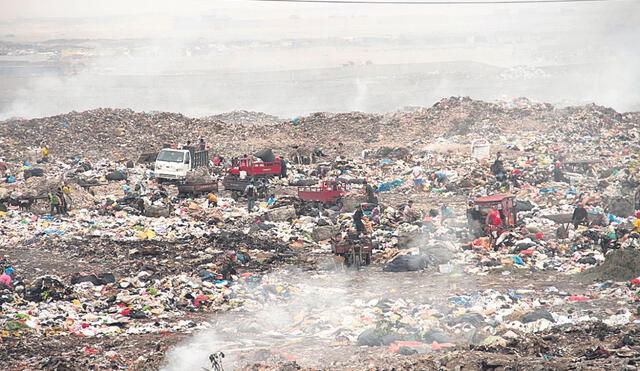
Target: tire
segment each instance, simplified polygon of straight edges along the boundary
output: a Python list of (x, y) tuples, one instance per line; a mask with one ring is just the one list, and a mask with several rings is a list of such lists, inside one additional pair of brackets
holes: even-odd
[(354, 252), (354, 262), (353, 266), (357, 271), (362, 265), (362, 260), (360, 254), (355, 252), (355, 249)]
[(351, 267), (353, 263), (353, 255), (350, 253), (348, 252), (343, 255), (345, 259), (344, 262), (344, 263), (347, 267)]

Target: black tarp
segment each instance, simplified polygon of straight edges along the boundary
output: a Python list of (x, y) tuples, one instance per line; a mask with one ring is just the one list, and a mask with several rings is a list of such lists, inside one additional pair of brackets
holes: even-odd
[(254, 156), (261, 159), (262, 161), (267, 162), (271, 162), (275, 161), (275, 155), (274, 155), (272, 150), (268, 148), (260, 151), (254, 154)]

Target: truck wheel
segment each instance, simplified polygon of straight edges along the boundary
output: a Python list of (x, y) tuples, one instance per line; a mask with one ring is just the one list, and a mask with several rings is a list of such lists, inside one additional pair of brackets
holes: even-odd
[(343, 255), (345, 259), (344, 262), (347, 267), (351, 267), (353, 263), (353, 257), (351, 253), (347, 252)]
[(362, 260), (360, 254), (354, 252), (354, 263), (353, 265), (356, 270), (359, 270), (362, 264)]

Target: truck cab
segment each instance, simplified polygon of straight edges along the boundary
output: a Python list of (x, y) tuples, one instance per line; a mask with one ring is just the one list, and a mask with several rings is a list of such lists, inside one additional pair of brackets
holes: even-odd
[(156, 178), (160, 179), (177, 180), (184, 180), (188, 172), (200, 167), (208, 166), (208, 152), (204, 151), (196, 152), (194, 147), (184, 149), (166, 148), (159, 151), (156, 159), (154, 173)]
[(182, 150), (167, 148), (161, 150), (158, 154), (155, 165), (155, 175), (157, 178), (178, 180), (186, 178), (187, 172), (191, 170), (191, 158), (189, 150)]

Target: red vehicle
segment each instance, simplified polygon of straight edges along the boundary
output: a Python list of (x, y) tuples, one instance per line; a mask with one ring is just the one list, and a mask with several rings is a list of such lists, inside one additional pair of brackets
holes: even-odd
[(301, 200), (309, 202), (319, 202), (325, 204), (338, 204), (343, 196), (348, 192), (347, 185), (336, 182), (325, 182), (327, 183), (322, 183), (318, 186), (298, 187), (298, 196)]
[(242, 158), (238, 159), (237, 166), (238, 171), (245, 171), (248, 177), (259, 177), (280, 176), (284, 175), (283, 163), (282, 159), (278, 158), (274, 161), (267, 162), (259, 161), (255, 161), (251, 158)]
[(469, 215), (469, 228), (472, 233), (477, 234), (482, 230), (486, 230), (488, 226), (486, 226), (485, 219), (487, 215), (494, 206), (496, 207), (500, 214), (501, 220), (501, 229), (508, 229), (517, 225), (517, 208), (515, 196), (511, 194), (496, 194), (494, 195), (480, 197), (474, 200), (473, 201), (473, 210), (470, 210)]
[(370, 240), (342, 241), (333, 240), (332, 243), (332, 251), (335, 255), (343, 257), (345, 265), (349, 267), (353, 265), (356, 269), (363, 265), (368, 265), (371, 263), (373, 246)]

